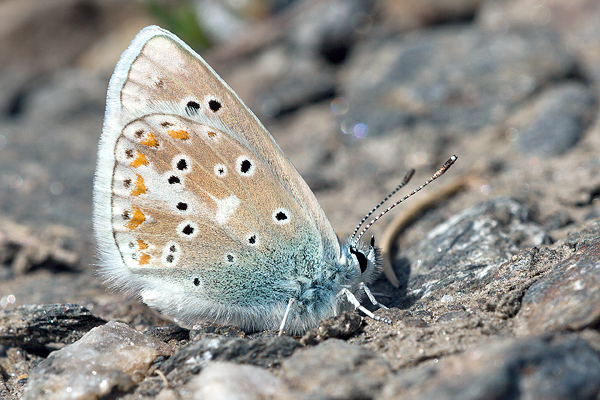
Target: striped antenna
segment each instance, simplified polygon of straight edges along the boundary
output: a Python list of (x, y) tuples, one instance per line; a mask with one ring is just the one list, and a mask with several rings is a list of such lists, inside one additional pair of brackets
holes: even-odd
[[(359, 228), (364, 222), (376, 209), (380, 207), (383, 202), (376, 207), (369, 213), (367, 215), (359, 225), (351, 237), (352, 241), (358, 242), (368, 229), (378, 220), (396, 206), (415, 194), (442, 175), (454, 164), (458, 157), (453, 154), (435, 174), (419, 187), (393, 204), (383, 211), (366, 225), (356, 239), (354, 239)], [(392, 194), (400, 188), (407, 182), (407, 176), (409, 181), (415, 171), (411, 169), (403, 181), (403, 182)], [(385, 202), (389, 197), (389, 196), (383, 201)]]
[(366, 220), (390, 198), (400, 189), (406, 185), (410, 181), (416, 171), (412, 168), (405, 176), (401, 183), (390, 193), (376, 206), (372, 210), (367, 213), (359, 223), (351, 236), (351, 239), (355, 237), (360, 228)]

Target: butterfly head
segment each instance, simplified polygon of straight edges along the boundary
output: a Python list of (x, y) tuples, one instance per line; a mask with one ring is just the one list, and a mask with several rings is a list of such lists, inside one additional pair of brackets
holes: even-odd
[(381, 267), (381, 260), (379, 250), (375, 245), (374, 241), (374, 237), (371, 237), (370, 245), (366, 246), (362, 242), (350, 239), (343, 245), (341, 249), (340, 264), (346, 268), (347, 273), (346, 280), (353, 286), (361, 282), (365, 283), (369, 283), (379, 274)]

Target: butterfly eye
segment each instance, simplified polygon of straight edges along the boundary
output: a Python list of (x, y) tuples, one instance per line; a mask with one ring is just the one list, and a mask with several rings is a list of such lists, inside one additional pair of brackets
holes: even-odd
[(227, 174), (227, 168), (225, 165), (221, 164), (216, 164), (214, 167), (214, 172), (216, 176), (221, 177), (225, 177)]
[(365, 255), (361, 252), (356, 250), (352, 247), (350, 247), (350, 250), (351, 254), (355, 255), (360, 267), (361, 273), (364, 273), (367, 269), (368, 265), (368, 261)]

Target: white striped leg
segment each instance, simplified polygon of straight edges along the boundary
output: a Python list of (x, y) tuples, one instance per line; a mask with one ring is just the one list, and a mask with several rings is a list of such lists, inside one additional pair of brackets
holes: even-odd
[(291, 297), (288, 303), (283, 317), (280, 325), (279, 330), (278, 336), (282, 336), (284, 331), (285, 326), (293, 305), (294, 303), (295, 305), (295, 299)]
[[(366, 315), (371, 318), (375, 320), (390, 324), (393, 322), (386, 318), (378, 316), (374, 314), (363, 306), (360, 303), (353, 293), (348, 290), (347, 288), (343, 288), (337, 295), (339, 297), (344, 295), (353, 306), (361, 311)], [(372, 295), (369, 290), (368, 293)]]
[(364, 282), (360, 282), (359, 286), (364, 292), (367, 296), (373, 305), (377, 306), (384, 309), (388, 309), (389, 308), (385, 306), (377, 301), (374, 296), (370, 290), (366, 285)]

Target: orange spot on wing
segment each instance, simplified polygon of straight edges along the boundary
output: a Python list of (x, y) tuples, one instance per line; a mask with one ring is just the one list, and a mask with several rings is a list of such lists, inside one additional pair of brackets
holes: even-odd
[(148, 248), (148, 244), (142, 240), (137, 239), (139, 240), (137, 240), (138, 247), (140, 250), (144, 250)]
[(207, 131), (208, 136), (211, 138), (212, 138), (216, 136), (216, 133), (212, 131)]
[(150, 147), (158, 147), (158, 142), (155, 137), (152, 133), (148, 133), (145, 139), (140, 142), (140, 144)]
[(147, 191), (144, 181), (141, 175), (137, 174), (136, 173), (137, 177), (134, 184), (135, 186), (131, 193), (132, 196), (137, 196), (141, 194), (145, 194)]
[(125, 225), (125, 227), (131, 230), (135, 229), (145, 221), (145, 216), (142, 211), (138, 208), (137, 207), (133, 207), (133, 212), (131, 216), (131, 218)]
[(189, 133), (187, 131), (183, 130), (173, 131), (175, 130), (168, 130), (167, 132), (172, 138), (177, 139), (184, 140), (188, 140), (190, 137)]
[(144, 154), (140, 153), (142, 152), (137, 151), (135, 159), (130, 163), (131, 166), (135, 168), (136, 168), (142, 165), (148, 165), (148, 163), (147, 159)]
[(138, 260), (139, 266), (148, 264), (151, 258), (151, 256), (145, 253), (141, 253), (139, 258)]

